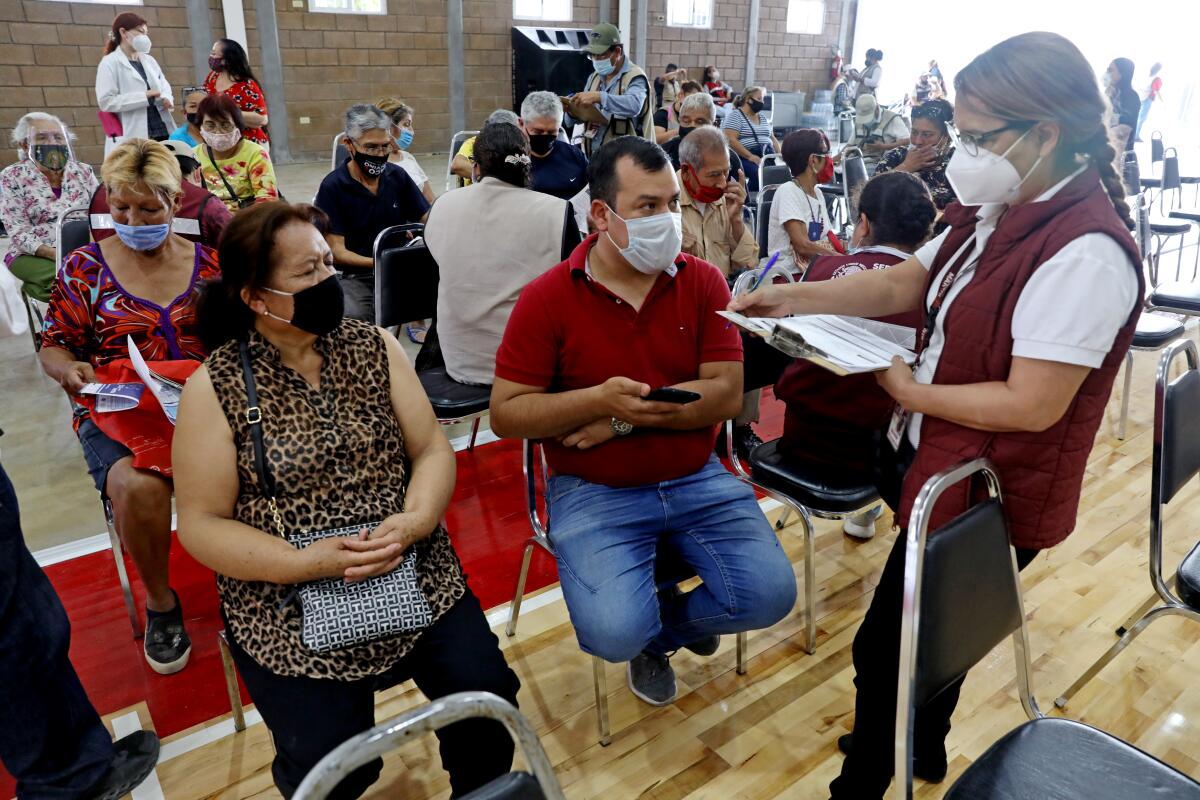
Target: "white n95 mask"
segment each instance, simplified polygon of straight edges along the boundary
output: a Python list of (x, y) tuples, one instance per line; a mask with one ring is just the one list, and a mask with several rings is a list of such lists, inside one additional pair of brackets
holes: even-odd
[(1043, 159), (1040, 155), (1025, 176), (1019, 175), (1015, 166), (1006, 157), (1030, 132), (1026, 131), (1001, 155), (980, 147), (976, 155), (972, 156), (961, 146), (957, 147), (946, 168), (946, 177), (960, 203), (965, 206), (971, 206), (992, 203), (1010, 203), (1017, 195), (1024, 182), (1037, 168)]
[[(666, 212), (648, 217), (625, 220), (609, 207), (610, 213), (626, 225), (629, 242), (627, 248), (617, 248), (629, 264), (642, 273), (652, 275), (666, 271), (674, 262), (680, 252), (682, 244), (682, 220), (680, 212)], [(605, 234), (616, 247), (616, 243), (606, 230)]]

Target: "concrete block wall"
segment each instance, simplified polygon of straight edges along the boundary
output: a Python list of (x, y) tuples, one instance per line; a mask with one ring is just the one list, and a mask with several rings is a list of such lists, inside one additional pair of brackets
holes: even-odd
[[(417, 152), (444, 151), (452, 133), (450, 129), (446, 0), (388, 0), (387, 15), (310, 13), (305, 0), (274, 0), (293, 158), (325, 159), (349, 104), (396, 94), (415, 108)], [(154, 54), (176, 92), (204, 77), (194, 73), (186, 0), (145, 0), (143, 7), (34, 0), (0, 0), (0, 130), (6, 134), (24, 112), (42, 109), (58, 115), (76, 132), (79, 158), (97, 165), (103, 158), (103, 147), (94, 98), (95, 71), (113, 16), (124, 10), (137, 11), (149, 21)], [(494, 108), (511, 106), (511, 26), (532, 24), (554, 27), (591, 27), (599, 18), (600, 0), (574, 0), (571, 20), (532, 22), (513, 18), (511, 0), (463, 0), (466, 125), (477, 128)], [(654, 75), (673, 60), (698, 79), (704, 64), (715, 63), (737, 91), (744, 85), (750, 0), (716, 0), (712, 29), (671, 28), (665, 24), (666, 0), (635, 0), (631, 28), (636, 28), (637, 2), (647, 2), (646, 70)], [(838, 39), (842, 3), (853, 0), (826, 0), (826, 29), (816, 37), (784, 33), (787, 0), (761, 0), (756, 82), (774, 89), (810, 91), (827, 85), (829, 49)], [(251, 65), (260, 71), (263, 62), (253, 0), (243, 1)], [(214, 39), (225, 34), (220, 0), (206, 0)], [(16, 159), (12, 148), (3, 148), (0, 167)], [(626, 32), (631, 56), (637, 48), (633, 30)], [(610, 0), (609, 5), (614, 22), (620, 0)], [(280, 104), (268, 94), (273, 115)]]

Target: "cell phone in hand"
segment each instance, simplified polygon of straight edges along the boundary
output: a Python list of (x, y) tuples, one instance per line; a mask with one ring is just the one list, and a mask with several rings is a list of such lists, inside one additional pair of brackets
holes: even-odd
[(671, 387), (662, 387), (652, 390), (644, 399), (650, 401), (683, 404), (694, 402), (701, 399), (701, 394), (694, 392)]

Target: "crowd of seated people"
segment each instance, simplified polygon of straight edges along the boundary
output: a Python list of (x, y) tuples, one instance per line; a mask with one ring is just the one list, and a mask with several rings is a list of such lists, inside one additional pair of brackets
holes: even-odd
[[(462, 143), (452, 159), (450, 170), (453, 175), (457, 177), (460, 186), (470, 185), (472, 181), (472, 163), (474, 147), (476, 136), (471, 136)], [(508, 109), (496, 109), (485, 119), (485, 124), (498, 122), (502, 122), (520, 126), (520, 119), (516, 113)]]
[(19, 154), (19, 160), (0, 171), (0, 219), (8, 235), (8, 246), (4, 256), (5, 265), (21, 283), (23, 295), (44, 302), (49, 299), (56, 273), (55, 235), (58, 218), (67, 209), (87, 205), (99, 182), (89, 165), (73, 158), (71, 151), (72, 134), (58, 117), (42, 112), (30, 112), (19, 119), (10, 137)]
[(664, 146), (671, 140), (679, 136), (681, 104), (684, 99), (690, 95), (704, 92), (703, 86), (694, 81), (684, 81), (669, 103), (665, 103), (654, 112), (653, 119), (655, 131), (655, 140), (660, 146)]

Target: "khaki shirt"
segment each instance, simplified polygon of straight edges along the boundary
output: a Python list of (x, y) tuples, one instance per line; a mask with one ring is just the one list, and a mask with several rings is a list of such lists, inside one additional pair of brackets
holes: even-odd
[(683, 239), (683, 252), (712, 263), (728, 276), (734, 268), (744, 268), (758, 263), (758, 245), (749, 224), (744, 224), (741, 239), (733, 241), (724, 197), (705, 206), (702, 215), (700, 206), (691, 197), (683, 181), (683, 175), (680, 171), (680, 206), (682, 217)]

